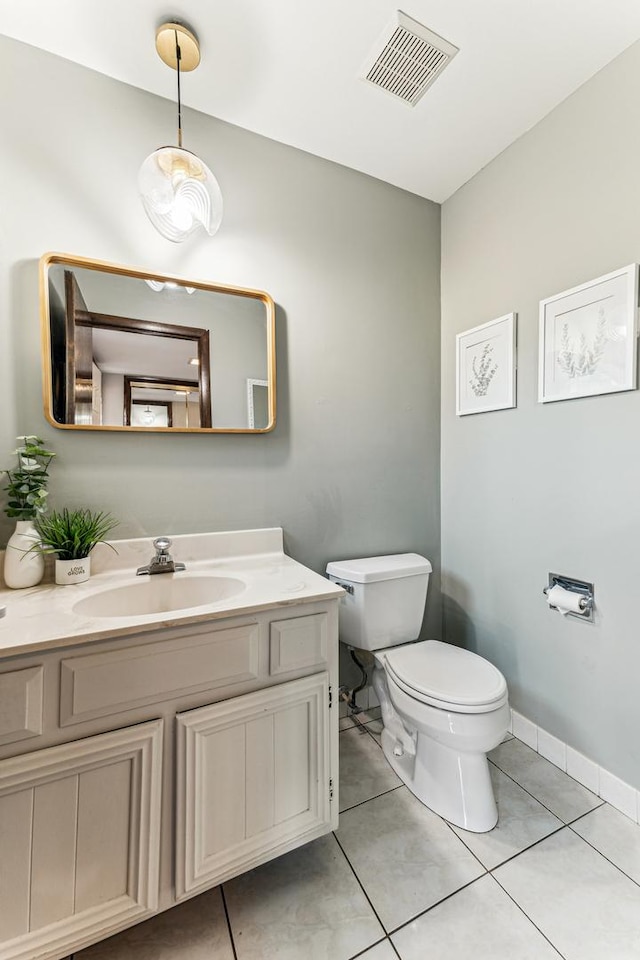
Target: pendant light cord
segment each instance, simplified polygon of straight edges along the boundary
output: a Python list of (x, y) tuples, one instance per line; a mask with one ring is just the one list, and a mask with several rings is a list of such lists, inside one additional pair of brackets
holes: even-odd
[(178, 34), (176, 29), (175, 33), (176, 55), (177, 83), (178, 105), (178, 147), (182, 149), (182, 124), (181, 101), (180, 69), (181, 57), (181, 51), (178, 39)]

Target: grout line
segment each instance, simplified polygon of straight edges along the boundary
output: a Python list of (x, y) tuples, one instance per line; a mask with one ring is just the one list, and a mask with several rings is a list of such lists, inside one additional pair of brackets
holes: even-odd
[(355, 869), (338, 838), (337, 834), (334, 830), (333, 835), (349, 866), (368, 903), (376, 918), (385, 934), (385, 938), (381, 938), (381, 940), (386, 938), (388, 932), (373, 904), (358, 875)]
[(389, 941), (388, 941), (398, 960), (402, 960), (402, 958), (401, 958), (398, 950), (393, 942), (389, 936)]
[(220, 884), (220, 888), (223, 906), (226, 919), (229, 936), (234, 960), (238, 960), (231, 923), (224, 890), (224, 884)]
[(370, 738), (374, 740), (379, 749), (382, 749), (382, 743), (378, 741), (371, 731), (367, 730), (366, 731)]
[(557, 954), (560, 957), (566, 960), (565, 955), (561, 953), (555, 945), (543, 931), (526, 912), (497, 878), (491, 874), (492, 878), (509, 898), (517, 908), (540, 934)]
[(367, 798), (351, 806), (339, 810), (339, 815), (349, 812), (371, 801), (400, 789), (406, 785), (401, 782), (396, 786)]
[(367, 732), (366, 729), (366, 725), (358, 723), (351, 726), (343, 729), (339, 731), (340, 736), (351, 733), (357, 732), (361, 735)]
[(372, 723), (379, 721), (382, 718), (371, 718), (364, 722), (358, 720), (353, 717), (353, 722), (350, 726), (339, 729), (339, 733), (342, 734), (352, 730), (356, 728), (360, 728), (360, 730), (365, 731), (367, 727)]
[(378, 940), (357, 953), (351, 956), (348, 960), (356, 960), (365, 956), (368, 951), (373, 949), (381, 944), (385, 942), (389, 942), (397, 957), (398, 956), (397, 952), (391, 943), (391, 942), (387, 936), (384, 937)]
[[(507, 777), (518, 786), (538, 803), (546, 810), (555, 817), (565, 826), (567, 826), (576, 819), (580, 817), (571, 819), (573, 820), (566, 821), (553, 810), (538, 797), (534, 794), (526, 787), (513, 776), (506, 771), (494, 760), (487, 758), (489, 762), (495, 766), (503, 775)], [(581, 817), (589, 813), (603, 805), (606, 801), (603, 800), (591, 791), (587, 791), (599, 800), (601, 801), (584, 813), (579, 816)], [(570, 775), (565, 773), (566, 776), (578, 783), (578, 781), (575, 781)], [(586, 788), (581, 784), (579, 784), (583, 789), (588, 790), (588, 788)], [(551, 763), (549, 760), (545, 762)], [(529, 745), (523, 744), (527, 747)], [(514, 737), (513, 739), (519, 739)], [(559, 770), (561, 768), (555, 768)]]
[(522, 854), (526, 852), (567, 828), (567, 825), (560, 821), (560, 825), (545, 836), (538, 839), (511, 856), (487, 870), (492, 876), (494, 871), (511, 862)]
[(624, 876), (636, 885), (640, 887), (640, 882), (630, 875), (621, 867), (616, 862), (612, 860), (589, 840), (573, 829), (573, 825), (585, 816), (586, 814), (578, 818), (577, 818), (567, 825), (577, 837), (583, 841), (593, 849), (597, 853), (618, 870)]
[(484, 877), (488, 875), (488, 871), (483, 867), (484, 873), (477, 877), (433, 903), (428, 907), (401, 924), (389, 931), (389, 938), (429, 912), (437, 906), (447, 901), (463, 890), (469, 887)]
[(465, 842), (463, 838), (459, 837), (455, 830), (453, 829), (453, 825), (438, 814), (436, 814), (445, 825), (449, 828), (451, 832), (465, 847), (468, 851), (478, 862), (485, 872), (489, 872), (488, 868), (483, 864), (479, 857)]
[(513, 776), (507, 772), (495, 761), (488, 758), (488, 762), (496, 767), (500, 772), (514, 783), (528, 795), (543, 807), (548, 812), (561, 822), (563, 826), (568, 825), (559, 816), (529, 790)]
[[(531, 849), (567, 827), (565, 823), (553, 813), (552, 815), (559, 820), (559, 825), (544, 836), (534, 841), (494, 866), (490, 868), (485, 865), (471, 847), (469, 847), (464, 838), (459, 835), (450, 823), (441, 817), (440, 819), (450, 828), (452, 832), (463, 844), (466, 848), (478, 861), (486, 872), (492, 875), (494, 870), (512, 861), (526, 851)], [(516, 785), (521, 786), (514, 781)]]

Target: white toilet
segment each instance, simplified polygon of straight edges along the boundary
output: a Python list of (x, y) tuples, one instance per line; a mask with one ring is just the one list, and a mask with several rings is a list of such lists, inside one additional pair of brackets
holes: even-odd
[(498, 669), (476, 654), (436, 640), (414, 642), (421, 627), (431, 567), (430, 561), (414, 553), (328, 563), (327, 576), (347, 590), (340, 607), (340, 640), (351, 647), (376, 652), (373, 685), (381, 705), (383, 722), (382, 745), (386, 758), (401, 779), (420, 801), (455, 825), (474, 832), (486, 832), (494, 827), (498, 818), (486, 753), (501, 742), (510, 724), (506, 681)]

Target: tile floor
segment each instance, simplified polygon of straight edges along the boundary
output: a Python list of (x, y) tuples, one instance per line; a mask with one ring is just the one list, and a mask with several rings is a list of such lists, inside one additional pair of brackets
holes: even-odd
[(640, 960), (640, 828), (518, 740), (510, 737), (489, 756), (500, 816), (499, 825), (488, 834), (473, 834), (449, 825), (418, 802), (388, 767), (379, 745), (380, 723), (373, 712), (360, 715), (360, 725), (348, 718), (341, 719), (341, 815), (338, 833), (322, 838), (104, 942), (74, 955), (76, 960), (349, 960), (500, 960)]

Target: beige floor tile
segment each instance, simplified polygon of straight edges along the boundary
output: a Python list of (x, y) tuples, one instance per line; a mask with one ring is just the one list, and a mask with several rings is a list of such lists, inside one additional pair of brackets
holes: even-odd
[(640, 826), (608, 804), (604, 804), (573, 824), (571, 828), (598, 850), (640, 885)]
[(489, 754), (489, 758), (495, 765), (519, 784), (566, 824), (600, 805), (602, 800), (516, 738), (501, 744)]
[(347, 960), (379, 940), (384, 933), (333, 835), (329, 835), (257, 868), (225, 884), (224, 888), (238, 960)]
[(640, 956), (640, 888), (570, 829), (565, 828), (497, 869), (493, 875), (566, 960), (637, 960)]
[(491, 777), (497, 804), (499, 817), (497, 827), (486, 833), (472, 833), (455, 826), (451, 827), (480, 860), (487, 869), (492, 869), (561, 827), (563, 823), (512, 780), (490, 763)]
[(364, 729), (355, 727), (340, 734), (340, 811), (345, 810), (359, 803), (379, 795), (400, 785), (401, 781), (389, 765), (381, 751)]
[(479, 876), (484, 872), (483, 867), (441, 819), (416, 799), (405, 786), (368, 802), (341, 815), (338, 838), (367, 894), (387, 931), (394, 929)]
[(427, 912), (393, 935), (392, 940), (402, 960), (508, 960), (559, 960), (556, 951), (499, 886), (492, 877), (486, 875)]
[(210, 960), (214, 957), (218, 960), (233, 960), (233, 953), (224, 911), (220, 889), (215, 888), (108, 939), (74, 954), (74, 960)]

